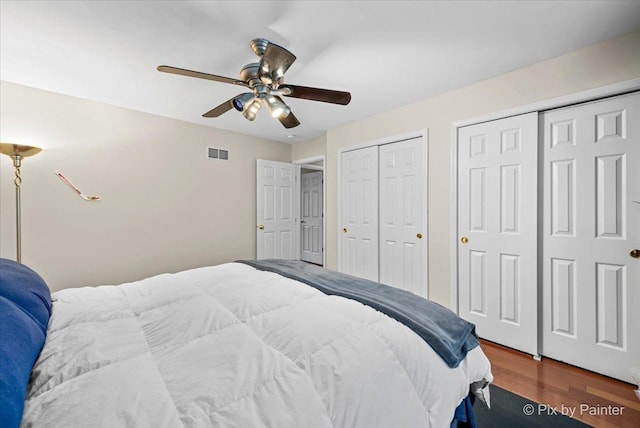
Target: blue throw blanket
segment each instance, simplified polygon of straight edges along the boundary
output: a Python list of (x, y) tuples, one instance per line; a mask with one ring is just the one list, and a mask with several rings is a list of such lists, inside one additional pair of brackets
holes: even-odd
[(329, 295), (335, 295), (352, 299), (369, 306), (404, 324), (411, 329), (430, 345), (439, 356), (452, 368), (457, 367), (471, 349), (475, 348), (479, 343), (475, 335), (475, 326), (459, 317), (449, 309), (434, 302), (427, 300), (407, 291), (364, 279), (329, 270), (297, 260), (272, 260), (238, 260), (238, 262), (246, 264), (260, 270), (273, 272), (309, 285)]

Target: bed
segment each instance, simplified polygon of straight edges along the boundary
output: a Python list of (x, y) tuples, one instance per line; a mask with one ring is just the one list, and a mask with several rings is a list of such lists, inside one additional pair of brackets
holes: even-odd
[(448, 309), (403, 291), (295, 261), (241, 261), (161, 275), (121, 285), (65, 289), (49, 295), (43, 280), (27, 267), (2, 258), (0, 266), (1, 352), (0, 389), (10, 397), (0, 405), (0, 425), (8, 427), (381, 427), (445, 427), (472, 419), (470, 397), (484, 398), (492, 378), (490, 363), (477, 344), (472, 325), (458, 318)]

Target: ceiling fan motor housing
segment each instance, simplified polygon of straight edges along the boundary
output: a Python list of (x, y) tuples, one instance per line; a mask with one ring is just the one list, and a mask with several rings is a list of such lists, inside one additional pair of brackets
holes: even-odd
[(259, 80), (259, 70), (260, 66), (259, 63), (249, 63), (242, 68), (240, 72), (240, 79), (246, 82), (251, 85), (251, 81), (256, 79)]

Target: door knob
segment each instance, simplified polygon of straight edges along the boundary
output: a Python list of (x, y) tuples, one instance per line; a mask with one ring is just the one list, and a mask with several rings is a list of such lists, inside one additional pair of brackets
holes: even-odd
[(417, 236), (416, 234), (417, 239), (422, 239), (422, 235), (421, 233), (417, 233)]
[(258, 227), (257, 225), (258, 229), (263, 230), (264, 229), (264, 225), (260, 224)]
[(633, 258), (640, 258), (640, 249), (632, 249), (629, 253), (629, 255)]
[(347, 233), (347, 228), (343, 228), (343, 233)]
[(464, 236), (461, 239), (461, 243), (463, 244), (467, 244), (469, 240), (468, 237)]
[(305, 220), (301, 220), (301, 223), (305, 223)]

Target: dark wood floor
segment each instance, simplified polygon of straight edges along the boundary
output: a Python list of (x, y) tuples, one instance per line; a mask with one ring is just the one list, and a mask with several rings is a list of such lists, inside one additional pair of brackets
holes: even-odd
[[(491, 362), (494, 378), (494, 384), (533, 401), (557, 408), (559, 414), (562, 407), (575, 409), (574, 418), (598, 428), (640, 428), (640, 401), (636, 396), (632, 385), (550, 359), (544, 358), (540, 361), (536, 361), (529, 355), (486, 341), (481, 341), (481, 346)], [(611, 408), (625, 406), (620, 415), (593, 415), (588, 412), (606, 413)], [(590, 406), (581, 412), (581, 405)]]

